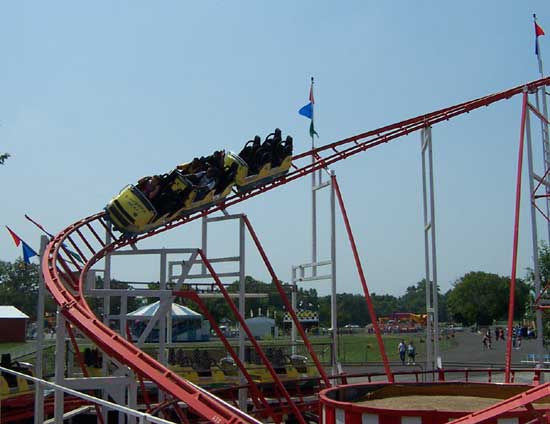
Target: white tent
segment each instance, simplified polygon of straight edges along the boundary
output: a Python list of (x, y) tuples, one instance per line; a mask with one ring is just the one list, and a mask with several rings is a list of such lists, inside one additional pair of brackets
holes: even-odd
[[(209, 325), (207, 321), (203, 321), (203, 316), (189, 308), (178, 304), (172, 303), (172, 311), (171, 315), (172, 321), (172, 326), (171, 330), (172, 338), (172, 342), (203, 341), (209, 339)], [(128, 314), (128, 318), (133, 321), (132, 328), (133, 337), (139, 338), (146, 327), (146, 321), (149, 321), (158, 311), (160, 307), (160, 300), (151, 304), (143, 306)], [(159, 338), (159, 323), (157, 322), (155, 326), (151, 331), (146, 340), (148, 342), (158, 342)]]
[[(198, 319), (202, 320), (202, 315), (184, 306), (172, 302), (172, 317), (182, 319)], [(158, 310), (160, 306), (160, 300), (153, 303), (142, 307), (141, 307), (127, 315), (133, 317), (138, 317), (149, 318), (153, 317)]]

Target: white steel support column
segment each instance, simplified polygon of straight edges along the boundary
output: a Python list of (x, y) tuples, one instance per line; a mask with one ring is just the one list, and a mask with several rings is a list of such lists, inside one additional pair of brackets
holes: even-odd
[[(208, 220), (206, 216), (202, 216), (202, 239), (201, 248), (205, 256), (208, 258), (208, 252), (207, 254), (208, 244), (207, 242), (208, 238), (208, 233), (207, 228)], [(201, 272), (203, 275), (207, 273), (206, 265), (203, 263), (201, 263)]]
[[(312, 262), (314, 265), (317, 261), (317, 220), (316, 197), (316, 172), (313, 172), (312, 175)], [(317, 275), (317, 268), (315, 264), (312, 269), (312, 275), (315, 276)], [(314, 149), (314, 139), (312, 135), (312, 149)], [(315, 159), (312, 155), (312, 164), (315, 163)]]
[[(207, 257), (208, 241), (208, 224), (212, 222), (234, 220), (238, 219), (239, 223), (239, 254), (237, 258), (224, 258), (233, 261), (238, 261), (239, 269), (237, 274), (239, 279), (239, 312), (243, 318), (246, 318), (246, 288), (245, 284), (246, 280), (245, 265), (245, 248), (246, 244), (245, 234), (246, 226), (242, 214), (234, 215), (230, 215), (224, 210), (224, 217), (211, 218), (203, 217), (202, 224), (202, 236), (201, 247), (204, 253)], [(245, 362), (246, 335), (239, 323), (238, 353), (240, 361)], [(248, 399), (248, 389), (240, 389), (238, 395), (240, 410), (246, 410)], [(201, 274), (207, 275), (208, 271), (203, 261), (201, 261)], [(243, 374), (239, 370), (239, 379), (242, 384), (246, 384), (246, 380)]]
[[(241, 215), (239, 219), (239, 312), (242, 317), (245, 317), (246, 311), (246, 305), (245, 301), (246, 297), (245, 277), (245, 223)], [(245, 361), (245, 335), (240, 323), (239, 325), (239, 359), (243, 364)], [(239, 390), (238, 396), (240, 409), (246, 411), (248, 396), (248, 390), (244, 388)], [(239, 370), (240, 385), (244, 385), (247, 382), (241, 370)]]
[[(296, 280), (296, 268), (292, 267), (291, 301), (291, 305), (292, 309), (296, 312), (297, 302), (297, 286), (295, 282)], [(297, 328), (295, 322), (291, 320), (291, 344), (292, 346), (291, 351), (293, 355), (297, 353)], [(301, 268), (301, 269), (303, 273), (303, 268)]]
[[(425, 267), (426, 299), (426, 310), (427, 314), (426, 327), (426, 369), (431, 370), (437, 368), (437, 363), (439, 356), (439, 336), (438, 313), (438, 294), (437, 271), (436, 238), (435, 213), (435, 200), (431, 127), (422, 128), (421, 137), (422, 173), (423, 195), (424, 223)], [(426, 153), (428, 157), (426, 161)]]
[[(56, 342), (55, 365), (55, 385), (64, 386), (65, 374), (64, 376), (65, 368), (65, 360), (66, 356), (65, 347), (65, 318), (61, 312), (60, 308), (58, 306), (56, 325)], [(56, 390), (54, 396), (55, 403), (54, 406), (54, 414), (55, 424), (63, 424), (64, 404), (64, 392), (61, 390)]]
[[(338, 373), (338, 331), (337, 308), (337, 298), (336, 275), (336, 238), (335, 231), (336, 233), (335, 216), (335, 190), (333, 182), (332, 184), (333, 179), (331, 178), (331, 192), (330, 197), (331, 219), (331, 324), (333, 329), (332, 336), (332, 342), (334, 353), (332, 357), (333, 376)], [(335, 174), (334, 171), (330, 171), (332, 178)]]
[[(127, 391), (128, 407), (132, 409), (137, 410), (138, 406), (138, 401), (137, 392), (138, 388), (137, 377), (134, 372), (129, 373), (130, 378), (130, 382), (128, 385)], [(136, 424), (136, 418), (132, 416), (128, 416), (128, 424)]]
[[(534, 162), (532, 144), (531, 128), (530, 123), (530, 111), (528, 110), (525, 117), (525, 133), (527, 141), (528, 164), (529, 180), (531, 232), (532, 236), (533, 264), (535, 290), (535, 295), (537, 299), (541, 292), (541, 281), (538, 251), (538, 235), (536, 221), (537, 216), (536, 211), (534, 195), (535, 179)], [(544, 368), (544, 348), (543, 344), (544, 336), (543, 332), (542, 311), (540, 308), (536, 308), (535, 313), (537, 333), (536, 349), (538, 360), (538, 367)], [(544, 373), (541, 373), (541, 378), (544, 382)], [(544, 184), (547, 191), (548, 185)]]
[[(168, 320), (171, 326), (172, 306), (172, 299), (174, 298), (170, 296), (166, 301), (168, 302), (167, 312), (163, 313), (159, 319), (159, 334), (158, 359), (160, 363), (166, 366), (167, 363), (166, 358), (166, 343), (167, 339), (166, 335), (167, 331), (167, 322)], [(166, 290), (167, 286), (167, 255), (164, 249), (160, 255), (160, 277), (159, 286), (160, 290)], [(159, 402), (162, 402), (166, 399), (163, 391), (159, 390)], [(170, 339), (168, 343), (172, 343)]]
[[(314, 223), (312, 230), (312, 262), (295, 265), (291, 266), (291, 279), (292, 289), (291, 293), (292, 307), (297, 313), (297, 303), (298, 283), (326, 280), (331, 280), (331, 315), (330, 320), (332, 328), (332, 352), (331, 365), (335, 373), (337, 373), (338, 357), (338, 336), (336, 278), (336, 245), (335, 222), (335, 190), (330, 181), (322, 181), (321, 172), (326, 172), (330, 175), (333, 175), (333, 171), (325, 169), (313, 173), (312, 182), (312, 207), (313, 211), (312, 216)], [(331, 260), (317, 261), (316, 204), (316, 192), (329, 186), (331, 187), (330, 202), (331, 211), (330, 218), (330, 252)], [(291, 321), (291, 341), (294, 347), (297, 341), (297, 329)], [(318, 268), (330, 265), (331, 269), (330, 273), (319, 275)], [(306, 277), (305, 273), (306, 269), (310, 269), (310, 275)], [(295, 346), (291, 352), (295, 353)]]
[[(108, 291), (111, 287), (111, 254), (106, 254), (104, 261), (104, 268), (103, 289)], [(110, 328), (109, 324), (111, 311), (110, 310), (110, 296), (106, 294), (103, 300), (103, 322), (106, 326)], [(102, 367), (102, 376), (107, 376), (109, 367), (109, 360), (107, 356), (103, 354)], [(105, 237), (105, 242), (107, 246), (112, 242), (112, 238), (110, 232), (106, 230)], [(106, 394), (104, 391), (104, 399), (107, 400)]]
[(119, 325), (120, 330), (119, 331), (122, 336), (126, 338), (127, 337), (127, 333), (126, 329), (127, 325), (128, 303), (128, 296), (126, 292), (125, 292), (121, 294), (120, 303), (120, 321), (119, 319), (120, 327)]
[[(39, 275), (38, 298), (37, 312), (36, 333), (36, 341), (37, 345), (34, 374), (39, 379), (43, 379), (43, 359), (44, 337), (45, 303), (45, 297), (46, 295), (43, 274), (40, 270)], [(41, 424), (44, 420), (44, 390), (40, 383), (36, 383), (35, 388), (34, 421), (35, 424)], [(41, 236), (40, 241), (40, 258), (42, 258), (48, 241), (47, 236)]]

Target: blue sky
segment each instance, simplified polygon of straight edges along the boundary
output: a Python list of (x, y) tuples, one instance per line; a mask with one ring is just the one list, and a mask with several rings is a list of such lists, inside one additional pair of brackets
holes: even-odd
[[(470, 0), (460, 2), (288, 1), (128, 2), (4, 2), (0, 16), (0, 46), (4, 59), (0, 72), (0, 149), (13, 155), (0, 170), (4, 187), (1, 221), (37, 249), (39, 232), (22, 217), (26, 212), (55, 233), (79, 219), (97, 212), (125, 185), (144, 175), (164, 172), (194, 156), (208, 154), (218, 148), (237, 150), (256, 133), (264, 136), (276, 127), (294, 136), (297, 153), (309, 148), (308, 121), (296, 113), (307, 101), (310, 76), (316, 77), (316, 127), (322, 144), (537, 79), (532, 13), (537, 13), (541, 25), (550, 35), (550, 12), (546, 1)], [(433, 127), (434, 145), (439, 283), (444, 292), (464, 273), (477, 270), (509, 275), (511, 267), (512, 233), (517, 152), (521, 103), (518, 97)], [(335, 165), (371, 292), (398, 295), (424, 277), (421, 174), (419, 134), (413, 134)], [(230, 213), (247, 212), (282, 279), (289, 280), (291, 265), (309, 261), (310, 178), (306, 178), (236, 206)], [(338, 291), (357, 293), (361, 291), (340, 217), (338, 217)], [(198, 226), (194, 224), (154, 239), (148, 245), (158, 247), (198, 247)], [(530, 228), (524, 201), (518, 273), (522, 277), (530, 264)], [(213, 237), (221, 251), (235, 251), (235, 230), (220, 228)], [(6, 232), (0, 239), (0, 260), (13, 260), (20, 255)], [(126, 279), (158, 279), (152, 269), (133, 265), (125, 269)], [(328, 192), (320, 218), (320, 241), (328, 247)], [(251, 251), (247, 272), (268, 282), (268, 274)], [(540, 38), (543, 59), (550, 50), (547, 36)], [(314, 285), (326, 294), (328, 282)]]

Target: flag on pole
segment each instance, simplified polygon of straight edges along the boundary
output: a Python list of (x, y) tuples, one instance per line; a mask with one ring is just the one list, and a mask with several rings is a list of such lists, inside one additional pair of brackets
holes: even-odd
[(20, 245), (21, 241), (21, 240), (7, 225), (6, 228), (10, 234), (13, 239), (16, 246), (18, 247)]
[(309, 95), (309, 103), (304, 106), (299, 110), (299, 114), (311, 120), (310, 125), (309, 131), (311, 138), (315, 135), (319, 136), (314, 127), (314, 104), (313, 85), (314, 81), (312, 76), (311, 83)]
[(23, 241), (22, 240), (23, 251), (23, 255), (25, 263), (30, 264), (30, 258), (32, 258), (34, 256), (38, 256), (38, 254), (29, 246)]
[[(538, 57), (540, 52), (539, 50), (539, 46), (538, 37), (541, 36), (545, 35), (545, 33), (541, 26), (539, 26), (535, 19), (534, 23), (536, 40), (535, 43), (535, 53)], [(536, 20), (536, 16), (534, 16), (535, 18)]]
[[(49, 232), (40, 224), (36, 221), (32, 219), (29, 215), (25, 214), (24, 217), (36, 226), (47, 235), (50, 239), (50, 240), (54, 238), (54, 235)], [(62, 243), (62, 245), (63, 249), (67, 252), (79, 262), (84, 264), (84, 262), (81, 256), (67, 247), (66, 243)]]
[(6, 228), (10, 234), (13, 239), (16, 246), (22, 245), (23, 256), (25, 263), (30, 264), (30, 259), (35, 256), (39, 255), (25, 242), (7, 226), (6, 227)]

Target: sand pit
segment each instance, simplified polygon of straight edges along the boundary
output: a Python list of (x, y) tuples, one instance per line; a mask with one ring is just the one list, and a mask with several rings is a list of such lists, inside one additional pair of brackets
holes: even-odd
[(483, 398), (471, 396), (451, 395), (409, 395), (405, 396), (396, 396), (388, 398), (366, 400), (355, 404), (368, 407), (396, 410), (435, 410), (455, 412), (471, 412), (486, 408), (503, 400), (496, 398)]

